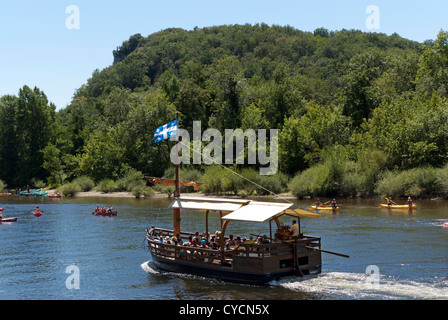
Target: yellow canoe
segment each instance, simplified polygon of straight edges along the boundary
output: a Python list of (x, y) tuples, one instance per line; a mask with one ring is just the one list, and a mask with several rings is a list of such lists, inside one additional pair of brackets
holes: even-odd
[(315, 205), (310, 207), (310, 210), (315, 210), (332, 211), (339, 211), (339, 207), (336, 207), (334, 210), (333, 207), (329, 206), (320, 206), (316, 208), (316, 206)]
[(396, 209), (417, 209), (417, 207), (414, 203), (411, 208), (407, 205), (392, 205), (388, 206), (387, 204), (380, 204), (380, 206), (381, 208)]

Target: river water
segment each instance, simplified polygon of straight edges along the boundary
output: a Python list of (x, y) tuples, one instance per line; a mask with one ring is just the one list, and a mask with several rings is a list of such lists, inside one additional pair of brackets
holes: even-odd
[[(18, 222), (0, 224), (0, 295), (2, 299), (25, 300), (90, 300), (101, 299), (140, 300), (217, 300), (221, 299), (320, 300), (448, 300), (448, 228), (441, 227), (448, 217), (448, 201), (417, 201), (418, 209), (414, 211), (379, 209), (380, 200), (344, 200), (339, 214), (325, 214), (319, 218), (301, 217), (302, 231), (308, 235), (322, 236), (322, 249), (350, 255), (349, 259), (322, 253), (323, 267), (320, 275), (301, 278), (289, 277), (262, 287), (234, 284), (193, 276), (163, 272), (154, 266), (145, 242), (145, 229), (154, 226), (172, 228), (172, 212), (168, 207), (170, 199), (63, 198), (59, 199), (8, 197), (0, 197), (0, 207), (4, 208), (3, 217), (18, 217)], [(247, 236), (251, 234), (269, 234), (269, 225), (232, 222), (227, 229), (228, 234)], [(182, 214), (182, 226), (185, 231), (204, 231), (205, 217), (199, 211)], [(98, 217), (91, 214), (93, 207), (111, 204), (119, 212), (117, 217)], [(211, 214), (209, 225), (211, 231), (219, 225), (219, 216)], [(41, 217), (34, 217), (31, 212), (37, 204), (44, 213)], [(307, 209), (310, 202), (294, 201), (302, 208)], [(284, 218), (283, 223), (290, 223), (291, 218)]]

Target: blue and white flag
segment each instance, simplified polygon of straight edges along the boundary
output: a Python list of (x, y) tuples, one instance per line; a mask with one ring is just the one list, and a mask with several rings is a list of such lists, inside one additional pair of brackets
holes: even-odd
[(156, 143), (169, 138), (173, 136), (177, 136), (178, 130), (178, 121), (177, 119), (165, 125), (160, 127), (155, 131), (154, 136), (154, 142)]

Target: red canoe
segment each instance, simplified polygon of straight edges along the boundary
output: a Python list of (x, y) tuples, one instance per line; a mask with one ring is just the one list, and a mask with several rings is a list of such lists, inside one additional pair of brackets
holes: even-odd
[(0, 223), (7, 222), (15, 222), (17, 221), (17, 217), (12, 217), (14, 218), (0, 218)]
[(101, 216), (116, 216), (117, 214), (117, 212), (109, 212), (103, 213), (97, 212), (99, 213), (95, 212), (92, 212), (92, 215)]
[(41, 216), (43, 212), (43, 211), (39, 212), (33, 212), (33, 215), (39, 217), (37, 216)]

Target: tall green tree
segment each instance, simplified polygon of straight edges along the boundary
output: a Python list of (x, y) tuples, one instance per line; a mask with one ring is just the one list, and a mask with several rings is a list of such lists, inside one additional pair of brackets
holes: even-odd
[(424, 45), (423, 47), (418, 66), (419, 66), (416, 80), (418, 89), (421, 92), (432, 94), (433, 90), (448, 98), (448, 31), (441, 30), (439, 33), (437, 38), (432, 45)]
[(22, 185), (28, 183), (32, 177), (41, 179), (45, 177), (46, 173), (42, 167), (43, 161), (43, 155), (42, 151), (53, 138), (53, 134), (55, 115), (55, 105), (49, 102), (44, 92), (36, 87), (32, 90), (27, 85), (19, 90), (17, 105), (17, 111), (15, 116), (17, 144), (17, 169), (14, 180), (17, 185)]
[(17, 152), (17, 138), (16, 134), (17, 128), (17, 124), (15, 120), (17, 111), (17, 96), (5, 95), (0, 98), (0, 171), (0, 179), (3, 179), (8, 185), (12, 185), (15, 176), (18, 153)]

